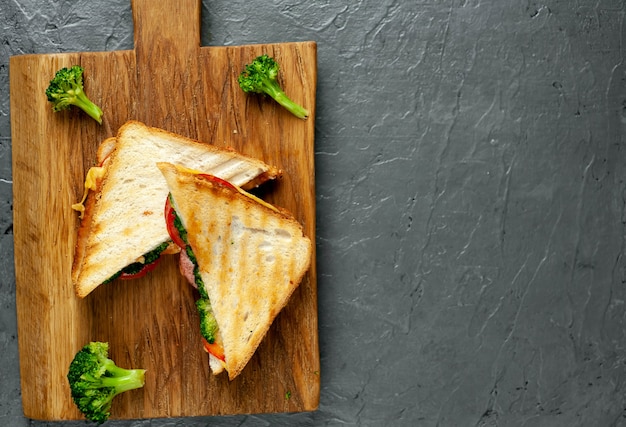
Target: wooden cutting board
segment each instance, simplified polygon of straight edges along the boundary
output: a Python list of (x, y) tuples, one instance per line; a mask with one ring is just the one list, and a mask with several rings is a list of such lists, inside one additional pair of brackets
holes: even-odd
[[(84, 299), (76, 298), (69, 278), (79, 219), (70, 206), (81, 198), (85, 173), (93, 165), (98, 144), (106, 137), (113, 136), (124, 122), (133, 119), (218, 146), (229, 146), (284, 169), (284, 178), (261, 189), (260, 197), (292, 211), (304, 226), (308, 236), (315, 240), (314, 137), (316, 75), (316, 44), (312, 42), (267, 44), (227, 47), (200, 47), (200, 0), (132, 0), (135, 48), (129, 51), (23, 55), (10, 58), (10, 69), (16, 294), (23, 411), (28, 418), (47, 420), (83, 419), (71, 400), (65, 374), (76, 351), (91, 340), (109, 341), (111, 357), (122, 367), (147, 368), (145, 388), (115, 397), (111, 419), (167, 417), (252, 413), (312, 411), (318, 407), (320, 385), (315, 257), (308, 274), (242, 374), (233, 381), (209, 373), (207, 356), (202, 349), (192, 288), (179, 275), (175, 256), (164, 260), (150, 276), (134, 281), (118, 281), (101, 287)], [(270, 99), (243, 94), (235, 81), (246, 63), (265, 52), (281, 63), (280, 81), (287, 94), (310, 110), (311, 116), (305, 121), (295, 118)], [(77, 64), (85, 67), (85, 88), (89, 97), (105, 111), (102, 126), (78, 109), (53, 113), (44, 92), (57, 69)]]

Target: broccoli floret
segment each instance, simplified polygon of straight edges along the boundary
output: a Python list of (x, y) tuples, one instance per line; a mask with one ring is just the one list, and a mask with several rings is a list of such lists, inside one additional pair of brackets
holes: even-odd
[(145, 381), (144, 377), (145, 369), (124, 369), (117, 366), (114, 361), (108, 358), (108, 342), (91, 342), (78, 351), (70, 365), (67, 376), (71, 390), (72, 399), (78, 408), (88, 420), (96, 422), (100, 424), (106, 421), (110, 415), (111, 404), (114, 397), (123, 392), (143, 387)]
[(216, 320), (214, 316), (211, 304), (209, 298), (201, 298), (196, 301), (196, 305), (200, 318), (200, 331), (202, 335), (207, 341), (210, 344), (214, 344), (218, 327)]
[(88, 98), (84, 91), (83, 78), (84, 69), (76, 65), (69, 68), (60, 68), (56, 73), (45, 92), (48, 100), (53, 103), (53, 111), (60, 111), (69, 108), (72, 104), (80, 108), (99, 123), (102, 124), (102, 110)]
[(279, 67), (277, 62), (266, 54), (256, 57), (252, 63), (245, 65), (245, 70), (239, 75), (238, 80), (240, 86), (243, 91), (247, 93), (256, 93), (268, 95), (298, 118), (304, 119), (310, 114), (306, 109), (293, 101), (286, 95), (277, 82), (277, 78)]

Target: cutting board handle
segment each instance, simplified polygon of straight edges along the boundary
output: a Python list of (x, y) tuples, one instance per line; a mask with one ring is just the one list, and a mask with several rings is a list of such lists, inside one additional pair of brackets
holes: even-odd
[(133, 17), (135, 50), (139, 56), (155, 54), (162, 50), (163, 44), (174, 43), (180, 55), (184, 55), (200, 48), (201, 16), (201, 0), (131, 0), (132, 13)]
[(134, 118), (150, 125), (156, 126), (191, 137), (195, 137), (194, 111), (188, 103), (175, 101), (175, 99), (193, 99), (197, 94), (194, 87), (186, 83), (192, 81), (197, 81), (198, 77), (190, 73), (197, 72), (200, 47), (201, 0), (131, 0), (134, 25), (135, 57), (138, 65), (137, 82), (137, 98), (143, 100), (144, 104), (137, 111)]

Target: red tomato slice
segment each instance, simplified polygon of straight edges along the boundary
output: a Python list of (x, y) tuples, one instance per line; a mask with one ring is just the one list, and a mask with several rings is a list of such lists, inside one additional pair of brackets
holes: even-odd
[(202, 342), (204, 346), (205, 351), (206, 351), (222, 361), (225, 361), (225, 357), (223, 347), (215, 342), (212, 344), (208, 343), (208, 341), (204, 338), (202, 338)]
[(229, 182), (213, 175), (205, 174), (198, 174), (198, 176), (221, 185), (224, 186), (231, 188), (235, 190), (237, 190), (235, 186)]
[(164, 212), (167, 230), (173, 242), (183, 250), (186, 246), (185, 242), (182, 239), (174, 223), (175, 217), (175, 211), (172, 207), (168, 196), (166, 200)]
[(134, 279), (142, 277), (156, 268), (161, 259), (161, 257), (160, 257), (156, 259), (156, 260), (149, 264), (147, 264), (140, 270), (136, 273), (132, 274), (122, 273), (119, 277), (120, 279), (125, 280)]

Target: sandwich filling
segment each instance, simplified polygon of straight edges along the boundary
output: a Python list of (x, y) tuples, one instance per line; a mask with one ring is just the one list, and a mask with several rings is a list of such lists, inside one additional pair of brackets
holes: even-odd
[(171, 242), (164, 242), (153, 250), (148, 252), (135, 262), (125, 267), (103, 282), (103, 284), (109, 283), (118, 278), (123, 279), (133, 279), (141, 277), (155, 269), (159, 262), (161, 254), (169, 248)]

